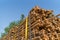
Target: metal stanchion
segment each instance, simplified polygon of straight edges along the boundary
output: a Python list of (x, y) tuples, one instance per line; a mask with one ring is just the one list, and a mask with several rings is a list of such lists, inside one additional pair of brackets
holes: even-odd
[(28, 40), (28, 18), (26, 16), (26, 23), (25, 34), (25, 40)]

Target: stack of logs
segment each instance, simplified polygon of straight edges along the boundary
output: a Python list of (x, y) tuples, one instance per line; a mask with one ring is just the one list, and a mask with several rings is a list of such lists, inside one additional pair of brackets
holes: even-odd
[(30, 19), (31, 23), (30, 21), (31, 25), (32, 36), (32, 40), (60, 40), (60, 18), (58, 18), (58, 17), (53, 15), (53, 11), (51, 10), (46, 10), (42, 9), (37, 6), (33, 8), (30, 12)]
[[(28, 20), (29, 20), (28, 22), (28, 39), (30, 39), (30, 35), (29, 35), (29, 23), (30, 23), (30, 28), (31, 28), (31, 38), (32, 38), (32, 40), (59, 40), (60, 39), (60, 18), (58, 16), (55, 16), (53, 15), (53, 11), (52, 10), (45, 10), (45, 9), (42, 9), (37, 6), (36, 6), (30, 12), (28, 16)], [(14, 27), (8, 32), (8, 34), (2, 38), (2, 40), (25, 40), (25, 23), (26, 23), (26, 20), (23, 21), (20, 25)], [(30, 18), (30, 20), (29, 19)], [(29, 22), (29, 21), (31, 21)]]

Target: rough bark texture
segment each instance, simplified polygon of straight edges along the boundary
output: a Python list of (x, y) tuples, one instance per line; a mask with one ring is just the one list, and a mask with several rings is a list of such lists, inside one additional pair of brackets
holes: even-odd
[[(60, 15), (55, 16), (53, 15), (53, 11), (52, 10), (48, 10), (42, 9), (37, 6), (33, 7), (35, 8), (32, 8), (31, 12), (30, 10), (30, 15), (28, 16), (28, 20), (30, 16), (30, 22), (31, 26), (30, 24), (31, 31), (31, 34), (32, 40), (60, 40), (60, 18), (58, 16)], [(8, 34), (1, 39), (4, 40), (25, 40), (25, 21), (26, 23), (25, 19), (21, 24), (15, 27), (14, 27), (11, 29), (10, 30)], [(28, 26), (28, 40), (30, 36), (29, 35), (29, 24)], [(29, 23), (29, 21), (27, 22)]]

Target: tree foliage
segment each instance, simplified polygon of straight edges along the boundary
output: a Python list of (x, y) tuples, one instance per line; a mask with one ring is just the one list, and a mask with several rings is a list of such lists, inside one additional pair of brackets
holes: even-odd
[(7, 34), (5, 33), (3, 33), (2, 32), (1, 37), (3, 37)]
[(9, 26), (5, 28), (5, 33), (8, 33), (11, 28), (18, 25), (17, 24), (14, 20), (14, 22), (11, 22)]
[(12, 27), (17, 26), (19, 25), (17, 24), (20, 24), (24, 18), (25, 17), (24, 14), (21, 14), (21, 19), (18, 21), (14, 21), (10, 23), (8, 27), (5, 28), (5, 33), (2, 33), (1, 36), (2, 37), (6, 35)]
[(25, 16), (23, 15), (25, 14), (21, 14), (21, 20), (23, 20)]
[(24, 14), (21, 14), (21, 17), (19, 18), (22, 18), (18, 21), (18, 25), (19, 24), (23, 21), (25, 17)]
[(5, 33), (8, 33), (9, 29), (9, 27), (6, 27), (5, 29)]

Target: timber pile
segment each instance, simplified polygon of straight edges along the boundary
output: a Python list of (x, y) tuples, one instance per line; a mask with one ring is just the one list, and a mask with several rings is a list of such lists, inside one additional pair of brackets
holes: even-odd
[(31, 24), (32, 36), (32, 40), (60, 40), (60, 18), (56, 17), (60, 15), (55, 16), (53, 15), (53, 11), (51, 10), (46, 10), (42, 9), (37, 6), (31, 10), (30, 13)]
[[(30, 12), (28, 16), (28, 19), (31, 18), (29, 19), (31, 20), (27, 20), (31, 22), (27, 22), (31, 24), (30, 26), (31, 30), (31, 34), (32, 40), (59, 40), (60, 38), (60, 18), (57, 16), (60, 16), (60, 15), (55, 16), (53, 15), (53, 11), (52, 10), (48, 10), (42, 9), (37, 6), (33, 8)], [(26, 21), (24, 20), (21, 24), (12, 28), (7, 35), (2, 38), (2, 40), (25, 40), (25, 27)], [(28, 39), (30, 39), (29, 30), (29, 24), (28, 27)], [(7, 37), (8, 37), (8, 38), (7, 39)]]

